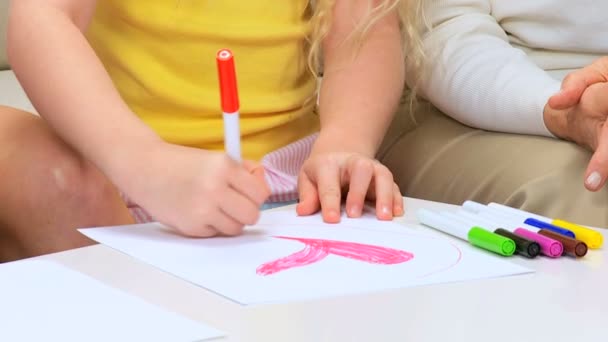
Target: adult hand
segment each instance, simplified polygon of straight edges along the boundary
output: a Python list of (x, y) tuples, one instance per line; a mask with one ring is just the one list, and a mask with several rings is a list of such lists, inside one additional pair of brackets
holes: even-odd
[[(602, 188), (608, 176), (608, 126), (606, 122), (608, 117), (608, 83), (601, 81), (587, 86), (573, 106), (557, 110), (552, 105), (570, 105), (573, 101), (568, 96), (560, 97), (553, 104), (549, 103), (545, 109), (544, 118), (548, 129), (555, 135), (561, 138), (572, 141), (594, 152), (585, 173), (585, 187), (591, 191), (596, 191)], [(567, 86), (571, 94), (578, 92), (583, 83), (595, 79), (590, 75), (587, 79), (579, 74), (570, 79), (579, 86)], [(580, 73), (594, 74), (588, 70)]]
[(566, 110), (578, 104), (583, 94), (588, 87), (594, 84), (608, 81), (608, 57), (602, 57), (591, 64), (583, 68), (568, 74), (563, 80), (560, 92), (551, 97), (548, 101), (548, 106), (553, 109), (558, 110)]

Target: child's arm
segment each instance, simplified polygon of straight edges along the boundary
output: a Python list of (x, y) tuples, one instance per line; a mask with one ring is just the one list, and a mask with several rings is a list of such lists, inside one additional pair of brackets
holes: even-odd
[(245, 224), (254, 224), (259, 214), (259, 207), (269, 195), (264, 182), (224, 155), (165, 143), (156, 134), (134, 115), (122, 100), (106, 71), (83, 35), (95, 9), (96, 0), (18, 0), (12, 2), (8, 39), (8, 51), (11, 64), (16, 74), (39, 113), (62, 138), (93, 163), (123, 191), (160, 221), (176, 228), (186, 235), (202, 236), (239, 233)]
[(366, 195), (375, 194), (378, 218), (389, 219), (403, 211), (402, 198), (389, 170), (376, 161), (374, 157), (394, 114), (402, 94), (404, 83), (404, 56), (397, 12), (391, 13), (377, 22), (367, 34), (360, 47), (347, 41), (359, 22), (365, 17), (369, 8), (369, 1), (338, 0), (335, 5), (331, 30), (323, 45), (324, 77), (320, 92), (321, 132), (300, 181), (301, 204), (298, 211), (302, 214), (307, 214), (321, 207), (325, 221), (334, 222), (339, 220), (341, 188), (349, 184), (346, 209), (349, 216), (360, 216)]
[(62, 138), (93, 162), (107, 174), (115, 174), (131, 156), (143, 153), (148, 145), (158, 143), (159, 137), (133, 114), (121, 99), (109, 76), (82, 33), (87, 27), (95, 8), (96, 0), (18, 0), (11, 3), (8, 37), (8, 53), (11, 65), (17, 76), (37, 110)]

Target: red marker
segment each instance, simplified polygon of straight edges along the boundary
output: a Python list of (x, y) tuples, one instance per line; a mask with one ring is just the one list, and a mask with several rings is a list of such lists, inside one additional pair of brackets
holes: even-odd
[(223, 111), (224, 127), (225, 150), (228, 155), (237, 162), (241, 162), (240, 126), (239, 128), (239, 103), (235, 68), (234, 61), (234, 57), (231, 51), (227, 49), (223, 49), (217, 52), (217, 63), (220, 88), (222, 111)]

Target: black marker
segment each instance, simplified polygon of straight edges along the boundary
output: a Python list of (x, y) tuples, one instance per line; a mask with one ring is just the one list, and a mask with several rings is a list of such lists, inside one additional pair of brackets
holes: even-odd
[(494, 231), (494, 233), (508, 238), (514, 241), (516, 245), (516, 254), (522, 255), (528, 258), (534, 258), (540, 254), (541, 249), (540, 245), (536, 242), (522, 237), (502, 228), (499, 228)]

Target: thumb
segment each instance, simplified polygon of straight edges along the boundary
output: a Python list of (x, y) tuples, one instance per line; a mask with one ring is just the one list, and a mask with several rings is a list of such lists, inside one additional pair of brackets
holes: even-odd
[(574, 106), (579, 102), (582, 95), (585, 89), (585, 87), (580, 84), (571, 88), (569, 88), (560, 90), (559, 92), (549, 98), (548, 105), (552, 108), (556, 110), (563, 110), (568, 109)]
[(601, 189), (605, 183), (608, 175), (608, 127), (605, 125), (601, 132), (602, 135), (599, 139), (598, 145), (588, 165), (585, 175), (585, 187), (591, 191), (597, 191)]
[(608, 59), (602, 58), (583, 68), (568, 74), (563, 80), (560, 92), (551, 97), (548, 102), (549, 106), (558, 110), (567, 109), (575, 105), (579, 102), (582, 95), (588, 87), (596, 83), (606, 82), (608, 75), (605, 70), (608, 70)]
[(249, 172), (261, 182), (266, 186), (267, 193), (270, 194), (270, 188), (267, 182), (266, 181), (264, 168), (262, 164), (252, 161), (248, 160), (244, 160), (242, 166)]
[(299, 177), (298, 182), (299, 202), (296, 208), (296, 211), (299, 216), (306, 216), (314, 214), (320, 210), (320, 203), (317, 189), (316, 185), (312, 182), (306, 173), (302, 172)]
[(553, 96), (549, 98), (548, 103), (551, 108), (558, 110), (564, 110), (576, 105), (582, 96), (588, 85), (586, 83), (583, 75), (574, 72), (566, 77), (562, 84), (561, 90)]

